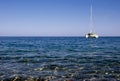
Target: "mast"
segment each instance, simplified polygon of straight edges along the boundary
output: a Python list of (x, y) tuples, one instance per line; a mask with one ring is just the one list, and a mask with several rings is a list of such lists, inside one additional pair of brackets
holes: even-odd
[(93, 13), (92, 6), (92, 0), (91, 0), (91, 4), (90, 11), (90, 32), (92, 32), (93, 26), (93, 16), (92, 13), (93, 15), (92, 11)]

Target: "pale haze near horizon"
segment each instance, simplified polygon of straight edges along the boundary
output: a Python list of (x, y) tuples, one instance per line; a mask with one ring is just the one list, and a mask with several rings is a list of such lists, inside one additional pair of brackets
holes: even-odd
[[(84, 36), (85, 34), (89, 32), (90, 20), (90, 0), (0, 0), (0, 36)], [(96, 33), (101, 36), (120, 36), (120, 0), (93, 0), (93, 26), (94, 24), (93, 31)]]

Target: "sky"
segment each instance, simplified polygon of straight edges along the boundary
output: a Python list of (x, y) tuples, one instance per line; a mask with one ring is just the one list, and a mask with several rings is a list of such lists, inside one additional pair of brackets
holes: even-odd
[[(90, 31), (90, 9), (91, 1), (89, 0), (0, 0), (0, 36), (83, 36)], [(93, 6), (93, 31), (100, 36), (120, 36), (120, 0), (93, 0), (92, 4)]]

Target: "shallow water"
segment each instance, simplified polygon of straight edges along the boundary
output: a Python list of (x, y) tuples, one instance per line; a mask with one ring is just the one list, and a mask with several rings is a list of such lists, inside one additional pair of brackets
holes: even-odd
[(0, 80), (4, 80), (4, 79), (13, 77), (17, 76), (24, 77), (42, 77), (46, 79), (50, 76), (52, 76), (51, 80), (69, 80), (67, 79), (76, 80), (102, 80), (113, 81), (120, 80), (120, 37), (101, 37), (97, 39), (86, 39), (83, 37), (0, 37)]

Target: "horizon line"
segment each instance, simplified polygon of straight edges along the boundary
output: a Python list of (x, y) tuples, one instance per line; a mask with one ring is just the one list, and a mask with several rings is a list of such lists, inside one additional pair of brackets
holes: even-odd
[[(73, 35), (69, 36), (46, 36), (48, 35), (44, 36), (37, 36), (27, 35), (29, 36), (25, 35), (27, 36), (21, 36), (23, 35), (19, 36), (21, 35), (15, 36), (10, 35), (12, 36), (10, 36), (6, 35), (4, 36), (0, 36), (1, 37), (86, 37), (84, 36), (71, 36)], [(101, 37), (120, 37), (120, 36), (98, 36)]]

